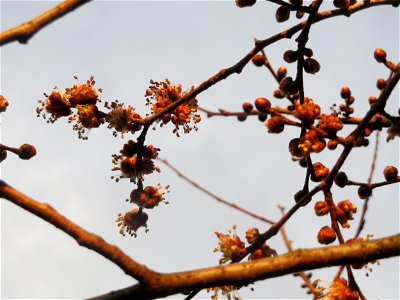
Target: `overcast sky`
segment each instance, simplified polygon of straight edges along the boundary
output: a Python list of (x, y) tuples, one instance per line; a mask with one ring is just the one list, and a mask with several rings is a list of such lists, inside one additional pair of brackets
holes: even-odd
[[(136, 260), (160, 272), (172, 272), (217, 265), (220, 253), (212, 253), (218, 242), (214, 231), (226, 232), (235, 224), (243, 240), (246, 229), (257, 227), (266, 231), (267, 225), (220, 204), (189, 185), (160, 163), (161, 173), (148, 176), (144, 184), (170, 184), (169, 205), (162, 205), (149, 212), (148, 233), (140, 229), (137, 238), (121, 237), (114, 221), (118, 213), (133, 209), (125, 200), (134, 186), (127, 182), (114, 183), (111, 179), (111, 154), (118, 153), (124, 143), (135, 136), (113, 138), (111, 131), (104, 126), (90, 132), (88, 141), (79, 140), (71, 125), (62, 119), (51, 125), (36, 116), (37, 101), (56, 86), (63, 89), (76, 83), (73, 76), (77, 75), (82, 82), (94, 74), (97, 86), (103, 88), (102, 100), (118, 100), (133, 106), (143, 115), (149, 112), (143, 96), (151, 78), (158, 81), (168, 78), (185, 89), (199, 84), (223, 68), (233, 65), (253, 47), (254, 38), (264, 39), (296, 23), (294, 16), (287, 23), (277, 24), (274, 17), (276, 6), (262, 1), (251, 8), (239, 9), (232, 2), (175, 2), (97, 1), (85, 5), (42, 30), (25, 45), (13, 43), (1, 48), (1, 92), (11, 103), (1, 122), (2, 143), (12, 146), (30, 143), (37, 147), (38, 155), (30, 161), (21, 161), (11, 154), (2, 165), (2, 178), (11, 185), (37, 200), (48, 203), (76, 223), (117, 245)], [(287, 129), (280, 135), (268, 134), (264, 124), (254, 118), (242, 123), (233, 118), (208, 118), (204, 115), (198, 131), (176, 138), (170, 125), (149, 132), (147, 141), (162, 149), (160, 155), (194, 180), (221, 197), (276, 221), (281, 215), (276, 205), (293, 206), (293, 194), (303, 186), (304, 170), (291, 160), (287, 147), (289, 141), (298, 133), (298, 129)], [(1, 205), (1, 298), (86, 298), (129, 286), (136, 283), (116, 266), (94, 252), (78, 246), (74, 240), (52, 226), (3, 199)], [(326, 114), (333, 103), (341, 103), (339, 94), (341, 86), (348, 85), (356, 98), (355, 115), (361, 117), (368, 109), (368, 96), (378, 94), (375, 84), (377, 78), (388, 76), (387, 70), (373, 60), (373, 50), (378, 47), (385, 49), (390, 60), (399, 61), (399, 11), (389, 6), (373, 8), (347, 17), (331, 18), (312, 27), (309, 44), (322, 67), (317, 76), (305, 76), (305, 93), (319, 103)], [(260, 97), (270, 98), (274, 105), (287, 105), (281, 100), (271, 99), (277, 85), (267, 70), (248, 65), (240, 75), (234, 75), (198, 96), (200, 106), (213, 110), (219, 109), (240, 110), (242, 103)], [(397, 233), (399, 228), (399, 187), (394, 185), (376, 190), (370, 202), (364, 234), (373, 234), (377, 238)], [(373, 272), (366, 278), (364, 270), (354, 272), (357, 280), (367, 298), (398, 298), (399, 258), (390, 258), (373, 267)], [(316, 236), (320, 228), (330, 223), (328, 217), (315, 217), (312, 203), (298, 212), (285, 226), (294, 248), (318, 247)], [(240, 289), (240, 295), (245, 298), (307, 298), (301, 280), (291, 276), (255, 283), (253, 292), (248, 288)], [(1, 25), (3, 30), (22, 23), (53, 6), (55, 2), (1, 1)], [(353, 181), (367, 181), (375, 138), (371, 138), (371, 147), (354, 150), (343, 167)], [(383, 180), (382, 171), (386, 165), (399, 166), (399, 141), (386, 143), (386, 132), (382, 132), (374, 182)], [(265, 49), (274, 68), (283, 64), (282, 51), (297, 48), (293, 39), (282, 41)], [(363, 203), (357, 196), (357, 188), (349, 188), (345, 191), (333, 187), (335, 201), (350, 199), (361, 209)], [(313, 157), (331, 168), (341, 151), (326, 151)], [(313, 272), (313, 279), (332, 280), (337, 268)], [(390, 97), (388, 108), (393, 114), (398, 110), (399, 88)], [(281, 237), (277, 236), (267, 243), (281, 253), (286, 253)], [(359, 218), (358, 212), (349, 229), (342, 229), (346, 240), (354, 234)], [(290, 75), (295, 76), (294, 66), (288, 66)], [(318, 194), (313, 201), (322, 200), (322, 195)], [(200, 297), (207, 298), (205, 291)]]

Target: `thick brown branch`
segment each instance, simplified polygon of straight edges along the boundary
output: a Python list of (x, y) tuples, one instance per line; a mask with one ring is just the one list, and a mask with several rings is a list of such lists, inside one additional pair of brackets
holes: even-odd
[(117, 265), (127, 274), (141, 282), (149, 279), (150, 277), (159, 275), (157, 273), (140, 264), (132, 259), (119, 248), (116, 246), (108, 243), (101, 237), (88, 231), (77, 225), (59, 213), (52, 207), (48, 204), (39, 202), (23, 194), (5, 183), (4, 181), (0, 180), (0, 197), (4, 198), (48, 222), (52, 224), (72, 237), (77, 241), (79, 245), (86, 247), (100, 254)]
[(301, 249), (279, 256), (269, 258), (265, 258), (253, 261), (190, 271), (166, 274), (161, 275), (145, 285), (139, 284), (103, 295), (91, 299), (93, 300), (132, 299), (151, 299), (171, 295), (189, 290), (225, 285), (237, 285), (242, 286), (259, 280), (281, 276), (297, 272), (345, 264), (364, 263), (374, 260), (396, 256), (400, 255), (400, 234), (375, 240), (322, 248), (308, 249)]
[(62, 17), (66, 14), (74, 10), (80, 6), (90, 1), (91, 0), (65, 0), (65, 1), (45, 12), (39, 16), (19, 26), (10, 29), (0, 33), (0, 46), (1, 46), (14, 41), (17, 41), (21, 43), (26, 44), (32, 36), (47, 25), (58, 19)]

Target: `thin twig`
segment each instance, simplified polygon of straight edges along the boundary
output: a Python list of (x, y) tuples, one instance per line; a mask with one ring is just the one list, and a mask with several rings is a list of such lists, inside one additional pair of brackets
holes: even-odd
[(26, 44), (32, 36), (47, 25), (62, 17), (68, 13), (72, 11), (86, 3), (91, 0), (66, 0), (59, 4), (35, 18), (19, 26), (10, 29), (0, 33), (0, 46), (16, 41), (23, 44)]
[[(379, 135), (380, 131), (376, 131), (376, 133), (375, 146), (371, 165), (370, 172), (368, 180), (368, 184), (371, 184), (373, 175), (374, 174), (377, 157), (379, 142)], [(368, 208), (368, 202), (370, 197), (364, 200), (364, 202), (359, 223), (355, 234), (355, 238), (359, 237), (360, 234), (364, 226), (365, 222), (365, 218), (366, 212)]]
[(211, 192), (193, 180), (186, 176), (180, 171), (171, 164), (165, 159), (159, 157), (156, 159), (160, 161), (173, 171), (180, 177), (187, 182), (199, 190), (200, 190), (208, 195), (217, 201), (235, 209), (243, 213), (261, 221), (265, 222), (269, 224), (274, 224), (275, 222), (254, 213), (234, 203), (225, 200)]

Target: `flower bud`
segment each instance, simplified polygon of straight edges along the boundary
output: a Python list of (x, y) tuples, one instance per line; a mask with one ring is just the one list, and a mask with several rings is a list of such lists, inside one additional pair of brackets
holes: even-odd
[(277, 22), (280, 23), (284, 22), (288, 20), (290, 16), (290, 9), (285, 5), (281, 5), (277, 10), (275, 15), (276, 19)]
[(342, 9), (348, 8), (350, 5), (350, 0), (334, 0), (333, 3), (335, 7)]
[(266, 127), (268, 128), (268, 132), (271, 133), (279, 133), (283, 131), (284, 129), (284, 125), (285, 125), (284, 121), (281, 117), (277, 116), (275, 116), (271, 118), (266, 122)]
[(252, 59), (253, 64), (258, 67), (260, 67), (264, 65), (265, 59), (266, 59), (264, 55), (260, 54), (256, 54), (258, 55), (255, 55)]
[(18, 150), (18, 154), (19, 158), (26, 160), (28, 160), (36, 155), (36, 150), (34, 146), (27, 144), (23, 144)]
[(330, 210), (328, 203), (325, 201), (319, 201), (315, 203), (314, 210), (316, 215), (318, 216), (322, 216), (328, 214)]
[(386, 181), (391, 182), (396, 182), (397, 180), (398, 173), (398, 169), (396, 167), (392, 166), (388, 166), (384, 169), (383, 173), (386, 180)]
[(342, 188), (347, 185), (348, 179), (348, 178), (345, 172), (339, 172), (336, 176), (334, 180), (335, 184)]
[(5, 112), (7, 108), (7, 107), (9, 104), (7, 100), (1, 95), (0, 96), (0, 113), (3, 112)]
[(250, 113), (253, 109), (253, 105), (251, 103), (247, 102), (246, 102), (242, 104), (243, 111), (247, 113)]
[(7, 157), (7, 151), (6, 150), (2, 150), (0, 153), (0, 163), (6, 159)]
[(377, 81), (376, 85), (379, 90), (381, 90), (385, 88), (386, 86), (386, 80), (382, 78), (379, 78)]
[(375, 60), (379, 63), (385, 63), (386, 61), (387, 54), (386, 53), (383, 49), (379, 48), (376, 48), (374, 52), (374, 56)]
[(372, 195), (372, 189), (368, 187), (362, 186), (360, 186), (358, 190), (358, 194), (361, 200), (362, 199), (366, 199)]
[(287, 68), (283, 66), (279, 67), (279, 68), (277, 72), (277, 78), (279, 82), (284, 78), (286, 77), (287, 73)]
[(308, 57), (309, 58), (313, 56), (313, 50), (310, 48), (305, 48), (304, 51), (304, 56)]
[(256, 2), (256, 0), (235, 0), (236, 5), (241, 8), (245, 7), (249, 7), (254, 5)]
[(279, 89), (285, 94), (292, 94), (292, 95), (297, 93), (299, 88), (298, 89), (298, 84), (294, 81), (293, 81), (292, 77), (286, 77), (280, 82), (279, 87)]
[(273, 96), (278, 99), (283, 99), (284, 97), (284, 96), (280, 90), (276, 90), (273, 92)]
[(289, 50), (288, 50), (284, 52), (283, 57), (284, 61), (288, 63), (292, 63), (296, 61), (297, 61), (297, 51)]
[(313, 164), (314, 169), (314, 173), (312, 174), (311, 175), (311, 180), (315, 182), (319, 182), (321, 181), (328, 176), (330, 170), (321, 163), (318, 162)]
[(306, 58), (304, 62), (304, 68), (305, 72), (312, 74), (316, 74), (320, 69), (320, 65), (317, 60), (316, 60), (312, 58)]
[(340, 94), (343, 99), (346, 99), (350, 97), (351, 95), (351, 91), (349, 87), (347, 86), (343, 86), (345, 87), (342, 87)]
[(336, 239), (336, 234), (334, 230), (330, 227), (329, 226), (326, 226), (322, 227), (318, 233), (318, 234), (317, 238), (319, 243), (324, 244), (329, 244), (335, 241)]
[(271, 106), (271, 104), (269, 100), (265, 98), (257, 98), (255, 101), (255, 105), (258, 111), (263, 112), (267, 112), (268, 110)]

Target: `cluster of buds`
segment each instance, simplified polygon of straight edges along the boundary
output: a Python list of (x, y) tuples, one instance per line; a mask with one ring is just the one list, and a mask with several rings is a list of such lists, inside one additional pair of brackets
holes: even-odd
[(120, 227), (120, 234), (124, 235), (125, 237), (125, 232), (132, 236), (137, 236), (136, 232), (139, 228), (144, 227), (148, 232), (147, 225), (148, 215), (141, 209), (136, 208), (124, 214), (119, 214), (116, 220), (117, 224), (118, 222), (118, 227)]
[(304, 56), (304, 59), (303, 68), (306, 73), (315, 74), (320, 71), (320, 65), (318, 61), (316, 59), (312, 58), (313, 54), (313, 50), (309, 48), (305, 48), (302, 54), (300, 54), (298, 50), (294, 51), (295, 50), (288, 50), (284, 52), (283, 57), (284, 61), (288, 63), (292, 63), (296, 62), (299, 58), (299, 54)]
[[(150, 81), (151, 85), (146, 91), (145, 98), (146, 96), (147, 105), (150, 105), (153, 113), (157, 114), (161, 113), (170, 105), (181, 98), (186, 96), (191, 90), (183, 92), (180, 84), (176, 85), (171, 84), (167, 78), (164, 82), (156, 82), (152, 80)], [(180, 125), (183, 129), (184, 133), (188, 133), (193, 129), (197, 130), (196, 124), (201, 121), (200, 115), (196, 114), (198, 105), (197, 100), (193, 98), (174, 109), (171, 113), (167, 113), (161, 116), (158, 122), (161, 122), (161, 125), (169, 123), (171, 121), (175, 126), (174, 132), (178, 137)]]
[(358, 300), (359, 298), (358, 293), (349, 286), (346, 280), (342, 278), (338, 278), (332, 282), (327, 286), (324, 286), (320, 280), (317, 280), (313, 283), (316, 287), (317, 294), (316, 295), (316, 299), (321, 300), (339, 300), (343, 299), (350, 300)]
[(142, 145), (131, 140), (129, 140), (123, 147), (119, 154), (112, 154), (113, 159), (112, 161), (115, 166), (112, 170), (115, 171), (121, 171), (121, 174), (116, 178), (116, 182), (117, 181), (122, 178), (129, 178), (131, 182), (135, 183), (138, 181), (144, 180), (144, 175), (150, 174), (155, 171), (160, 172), (159, 168), (154, 165), (154, 159), (156, 159), (158, 155), (159, 148), (154, 148), (153, 145)]
[(343, 200), (336, 205), (336, 218), (343, 228), (348, 228), (350, 227), (349, 220), (353, 220), (353, 214), (357, 212), (357, 207), (349, 200)]
[(322, 136), (314, 129), (310, 129), (312, 130), (307, 131), (305, 135), (303, 135), (300, 139), (292, 140), (293, 142), (289, 144), (289, 150), (293, 156), (298, 157), (304, 157), (312, 153), (318, 153), (322, 151), (326, 146), (326, 142)]
[(339, 109), (345, 118), (351, 117), (349, 116), (354, 113), (353, 102), (354, 104), (355, 98), (351, 95), (351, 91), (349, 87), (347, 86), (343, 86), (340, 93), (341, 98), (345, 100), (345, 103), (339, 105)]
[(319, 116), (321, 111), (320, 106), (314, 103), (312, 99), (306, 97), (304, 100), (304, 103), (301, 104), (297, 101), (295, 101), (295, 111), (293, 112), (293, 116), (305, 123), (308, 124), (313, 124), (315, 119)]
[(106, 116), (106, 120), (108, 123), (108, 128), (114, 129), (113, 134), (116, 137), (119, 131), (123, 138), (123, 134), (129, 132), (133, 133), (138, 131), (143, 127), (135, 121), (142, 119), (140, 115), (136, 113), (134, 108), (131, 106), (125, 107), (125, 104), (120, 103), (116, 100), (110, 103), (112, 104), (105, 103), (105, 107), (111, 110)]
[[(242, 241), (236, 233), (236, 226), (233, 226), (233, 229), (228, 231), (229, 234), (224, 234), (217, 232), (215, 232), (219, 240), (218, 247), (214, 249), (214, 252), (222, 252), (223, 256), (218, 263), (222, 264), (232, 260), (234, 262), (243, 257), (246, 253), (245, 243)], [(253, 251), (249, 256), (249, 260), (254, 260), (266, 257), (276, 256), (277, 252), (271, 248), (264, 242), (261, 246)], [(258, 228), (252, 228), (246, 231), (246, 239), (249, 244), (254, 244), (260, 235)]]
[[(253, 251), (250, 255), (248, 259), (249, 260), (254, 260), (266, 257), (276, 256), (277, 252), (273, 249), (271, 248), (264, 242), (261, 246), (261, 247)], [(251, 228), (246, 231), (246, 239), (249, 244), (253, 244), (259, 238), (260, 234), (258, 229), (256, 228)]]
[(165, 200), (164, 195), (168, 191), (169, 185), (164, 188), (160, 185), (158, 185), (154, 187), (152, 186), (147, 186), (143, 189), (139, 188), (133, 190), (130, 195), (130, 202), (135, 204), (140, 207), (143, 208), (151, 209), (159, 205), (159, 203), (163, 202)]
[(245, 243), (241, 241), (239, 237), (236, 233), (236, 226), (233, 226), (233, 229), (228, 231), (230, 234), (223, 234), (215, 231), (215, 233), (219, 240), (218, 247), (214, 249), (214, 252), (223, 252), (223, 257), (219, 261), (220, 265), (229, 261), (235, 261), (242, 257), (242, 256), (246, 254)]
[[(51, 123), (55, 122), (58, 118), (69, 116), (69, 122), (76, 121), (76, 123), (73, 128), (78, 132), (79, 138), (88, 139), (86, 134), (89, 129), (98, 127), (103, 123), (104, 113), (100, 112), (96, 105), (100, 100), (99, 95), (103, 90), (94, 88), (95, 82), (93, 76), (86, 83), (73, 85), (71, 88), (67, 88), (63, 91), (53, 90), (50, 95), (44, 94), (46, 98), (45, 100), (39, 100), (39, 106), (36, 110), (38, 116), (42, 116), (46, 119), (49, 114), (48, 122)], [(72, 109), (77, 109), (75, 114)]]

